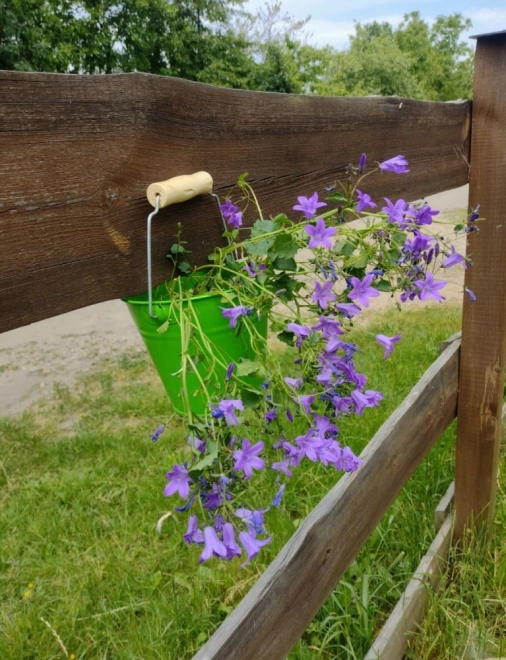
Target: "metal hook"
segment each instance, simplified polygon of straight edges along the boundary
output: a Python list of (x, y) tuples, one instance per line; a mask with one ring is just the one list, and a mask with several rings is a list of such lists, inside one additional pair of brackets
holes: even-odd
[(157, 193), (155, 199), (155, 210), (149, 214), (147, 221), (147, 258), (148, 280), (148, 312), (150, 317), (154, 319), (158, 319), (158, 316), (153, 314), (152, 287), (152, 269), (151, 246), (151, 223), (152, 219), (159, 211), (160, 201), (161, 197), (159, 193)]

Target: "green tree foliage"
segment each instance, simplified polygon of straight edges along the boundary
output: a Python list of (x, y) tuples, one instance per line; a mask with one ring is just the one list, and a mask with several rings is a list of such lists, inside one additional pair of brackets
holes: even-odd
[(247, 44), (242, 36), (233, 32), (229, 26), (234, 7), (244, 0), (84, 0), (76, 2), (68, 0), (9, 0), (8, 4), (0, 3), (0, 68), (20, 70), (87, 73), (106, 73), (139, 71), (180, 76), (188, 79), (240, 87), (247, 86), (253, 64), (246, 53)]
[(472, 25), (459, 14), (438, 17), (432, 26), (421, 19), (418, 11), (406, 15), (397, 29), (388, 23), (355, 24), (355, 34), (350, 37), (350, 47), (346, 51), (335, 53), (329, 58), (329, 67), (327, 73), (316, 85), (316, 92), (333, 95), (395, 95), (440, 101), (470, 97), (472, 89), (472, 73), (473, 49), (460, 41), (461, 33)]

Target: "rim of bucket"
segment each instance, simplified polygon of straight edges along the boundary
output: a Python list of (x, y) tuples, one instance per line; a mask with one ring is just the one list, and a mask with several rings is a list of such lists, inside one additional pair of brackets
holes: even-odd
[[(145, 293), (135, 295), (137, 296), (126, 297), (122, 299), (126, 303), (134, 305), (143, 305), (147, 306), (149, 303), (148, 299), (142, 300), (138, 300), (139, 296), (147, 296), (147, 292), (143, 292)], [(201, 294), (194, 296), (188, 296), (188, 300), (194, 301), (206, 298), (222, 296), (223, 294), (220, 292), (206, 292), (208, 293)], [(172, 300), (168, 298), (162, 299), (157, 299), (153, 298), (153, 305), (158, 305), (162, 304), (164, 305), (171, 304)]]
[[(149, 301), (148, 297), (149, 291), (147, 291), (136, 295), (123, 297), (122, 300), (128, 304), (143, 306), (144, 305), (149, 305)], [(171, 304), (172, 300), (168, 296), (168, 290), (162, 291), (165, 295), (161, 298), (157, 298), (157, 294), (159, 295), (161, 288), (167, 283), (165, 282), (152, 289), (152, 300), (153, 304), (164, 305)], [(205, 271), (199, 272), (198, 271), (188, 276), (185, 276), (185, 283), (186, 287), (190, 287), (194, 284), (197, 284), (206, 277)], [(206, 298), (220, 296), (223, 294), (218, 291), (209, 291), (195, 295), (189, 295), (188, 300), (197, 301)], [(189, 289), (184, 288), (185, 293), (189, 290)]]

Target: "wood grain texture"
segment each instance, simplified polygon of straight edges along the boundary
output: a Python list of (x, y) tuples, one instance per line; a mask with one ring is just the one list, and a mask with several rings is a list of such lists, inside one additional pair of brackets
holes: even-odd
[[(151, 208), (144, 194), (149, 183), (203, 170), (213, 175), (215, 192), (224, 195), (247, 170), (266, 214), (290, 210), (299, 194), (309, 195), (342, 177), (350, 160), (356, 162), (361, 152), (366, 150), (370, 161), (380, 161), (402, 152), (410, 160), (412, 172), (404, 176), (386, 175), (368, 179), (368, 193), (413, 199), (467, 183), (468, 178), (470, 103), (439, 103), (390, 98), (328, 98), (222, 89), (172, 78), (142, 74), (95, 76), (0, 72), (0, 332), (87, 305), (146, 290), (145, 223)], [(215, 245), (221, 244), (221, 223), (213, 198), (205, 196), (162, 210), (153, 223), (153, 280), (156, 285), (171, 275), (166, 255), (176, 236), (177, 222), (183, 222), (193, 264), (204, 263)]]
[(506, 222), (504, 216), (506, 205), (505, 173), (506, 169), (506, 34), (478, 39), (475, 66), (472, 136), (472, 162), (470, 174), (470, 208), (481, 204), (480, 213), (485, 220), (479, 225), (481, 231), (469, 235), (467, 248), (474, 265), (466, 271), (465, 285), (477, 295), (474, 303), (465, 295), (462, 330), (462, 355), (459, 388), (458, 433), (456, 457), (455, 500), (456, 517), (455, 536), (461, 538), (466, 527), (473, 521), (486, 520), (490, 523), (494, 512), (501, 426), (501, 417), (506, 351)]
[(355, 474), (346, 474), (310, 514), (251, 590), (213, 636), (195, 656), (195, 660), (271, 660), (284, 659), (309, 624), (398, 493), (437, 439), (456, 416), (459, 342), (453, 342), (433, 364), (413, 389), (402, 404), (381, 428), (362, 453), (363, 465)]
[(409, 639), (416, 631), (424, 616), (428, 601), (429, 589), (434, 590), (439, 586), (451, 543), (453, 522), (453, 516), (447, 516), (429, 549), (422, 559), (415, 573), (385, 624), (380, 631), (373, 645), (363, 660), (403, 660)]

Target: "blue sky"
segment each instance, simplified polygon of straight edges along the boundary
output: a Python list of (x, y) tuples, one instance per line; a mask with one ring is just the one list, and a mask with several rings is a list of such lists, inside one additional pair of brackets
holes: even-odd
[[(478, 34), (506, 29), (506, 0), (444, 0), (425, 0), (416, 2), (388, 0), (325, 0), (282, 0), (282, 5), (285, 12), (298, 19), (302, 19), (310, 15), (311, 19), (307, 26), (307, 32), (313, 35), (307, 40), (314, 45), (323, 46), (329, 44), (341, 50), (348, 45), (348, 35), (354, 33), (354, 22), (387, 21), (394, 25), (399, 23), (405, 13), (418, 10), (424, 20), (430, 22), (439, 15), (447, 15), (458, 12), (472, 20), (473, 27), (468, 34)], [(265, 0), (248, 0), (246, 7), (250, 10), (265, 5)]]

